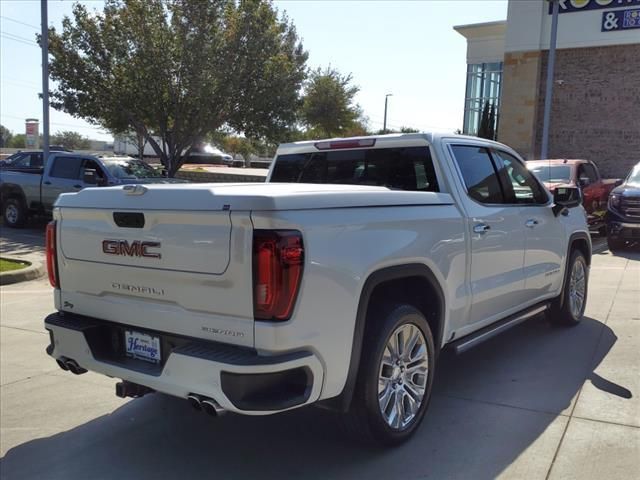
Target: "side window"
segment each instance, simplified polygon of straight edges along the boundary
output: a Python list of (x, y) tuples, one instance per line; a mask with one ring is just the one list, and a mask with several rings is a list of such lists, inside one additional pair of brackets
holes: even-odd
[(504, 197), (494, 165), (487, 149), (483, 147), (471, 146), (457, 145), (452, 147), (455, 160), (459, 168), (467, 188), (468, 194), (471, 198), (481, 203), (492, 204), (504, 203)]
[(34, 153), (30, 155), (30, 167), (39, 168), (43, 166), (43, 154), (41, 153)]
[(593, 165), (589, 164), (585, 164), (583, 165), (584, 169), (584, 174), (588, 177), (591, 184), (597, 182), (598, 178), (596, 171)]
[(11, 159), (10, 164), (13, 167), (23, 167), (28, 166), (29, 161), (30, 159), (30, 155), (28, 154), (17, 154)]
[(540, 184), (522, 162), (512, 155), (502, 151), (493, 151), (494, 155), (501, 161), (500, 172), (504, 181), (506, 182), (505, 189), (506, 195), (510, 203), (527, 204), (545, 204), (548, 200), (548, 196)]
[(61, 157), (56, 157), (50, 173), (51, 177), (71, 179), (79, 179), (82, 162), (82, 159), (78, 157), (70, 157), (65, 156)]

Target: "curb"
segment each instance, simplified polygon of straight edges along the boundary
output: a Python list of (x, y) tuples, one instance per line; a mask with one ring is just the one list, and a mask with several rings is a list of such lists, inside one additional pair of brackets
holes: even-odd
[[(39, 261), (35, 261), (31, 260), (29, 266), (18, 270), (0, 273), (0, 285), (7, 285), (25, 281), (33, 280), (42, 277), (45, 273), (45, 269), (43, 263)], [(28, 261), (20, 257), (3, 255), (2, 258), (20, 262), (26, 262)]]

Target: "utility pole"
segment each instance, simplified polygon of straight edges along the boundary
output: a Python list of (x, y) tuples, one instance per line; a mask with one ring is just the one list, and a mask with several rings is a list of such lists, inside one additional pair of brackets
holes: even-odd
[(384, 118), (383, 129), (383, 133), (386, 133), (387, 129), (386, 127), (387, 125), (387, 113), (388, 101), (388, 97), (392, 96), (393, 94), (390, 93), (385, 95), (385, 99)]
[(551, 109), (554, 81), (555, 58), (557, 38), (557, 29), (559, 9), (559, 0), (549, 0), (552, 4), (552, 21), (550, 43), (547, 66), (546, 88), (545, 95), (541, 152), (541, 159), (548, 159), (548, 152), (549, 134)]
[(47, 0), (41, 0), (41, 38), (42, 60), (42, 91), (43, 113), (43, 165), (48, 161), (49, 153), (49, 79), (48, 56), (48, 25)]

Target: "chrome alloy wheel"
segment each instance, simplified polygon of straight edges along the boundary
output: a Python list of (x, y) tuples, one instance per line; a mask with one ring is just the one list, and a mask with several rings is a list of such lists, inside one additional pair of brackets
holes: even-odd
[(569, 297), (571, 314), (576, 320), (580, 317), (585, 300), (586, 284), (586, 273), (584, 263), (580, 261), (576, 261), (572, 268), (569, 286)]
[(19, 214), (18, 209), (15, 205), (11, 204), (9, 204), (6, 208), (5, 213), (5, 217), (8, 223), (13, 225), (14, 224), (18, 221)]
[(384, 350), (379, 370), (378, 397), (380, 410), (387, 424), (393, 429), (402, 430), (409, 426), (416, 416), (424, 398), (427, 384), (429, 367), (427, 345), (424, 335), (416, 325), (409, 323), (398, 327), (389, 338)]

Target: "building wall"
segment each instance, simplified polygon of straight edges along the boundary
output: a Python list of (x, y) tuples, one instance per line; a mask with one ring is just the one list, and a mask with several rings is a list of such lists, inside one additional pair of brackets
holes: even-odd
[[(570, 0), (561, 0), (560, 14), (558, 20), (557, 49), (632, 44), (640, 42), (640, 29), (620, 31), (601, 32), (602, 19), (605, 12), (640, 7), (640, 0), (583, 0), (574, 4), (582, 6), (579, 8), (573, 7)], [(552, 15), (549, 14), (549, 2), (542, 0), (509, 0), (505, 45), (505, 52), (516, 52), (549, 49), (549, 44)], [(603, 5), (602, 9), (588, 9), (597, 5)]]
[[(549, 157), (554, 158), (584, 158), (595, 161), (605, 176), (622, 177), (635, 163), (640, 162), (640, 69), (638, 62), (640, 55), (640, 43), (635, 44), (592, 48), (563, 49), (556, 52), (555, 83), (553, 96), (549, 142)], [(545, 89), (545, 81), (540, 81), (538, 90), (535, 127), (532, 131), (535, 137), (534, 159), (540, 151)], [(546, 78), (548, 51), (541, 52), (539, 78)], [(505, 92), (510, 82), (509, 78), (505, 78)], [(507, 139), (499, 136), (499, 140), (509, 143)], [(507, 104), (503, 96), (503, 110)]]
[(497, 139), (513, 148), (526, 158), (534, 158), (534, 130), (537, 124), (537, 111), (539, 88), (541, 52), (537, 51), (529, 51), (527, 52), (514, 52), (506, 53), (504, 59), (499, 125)]

